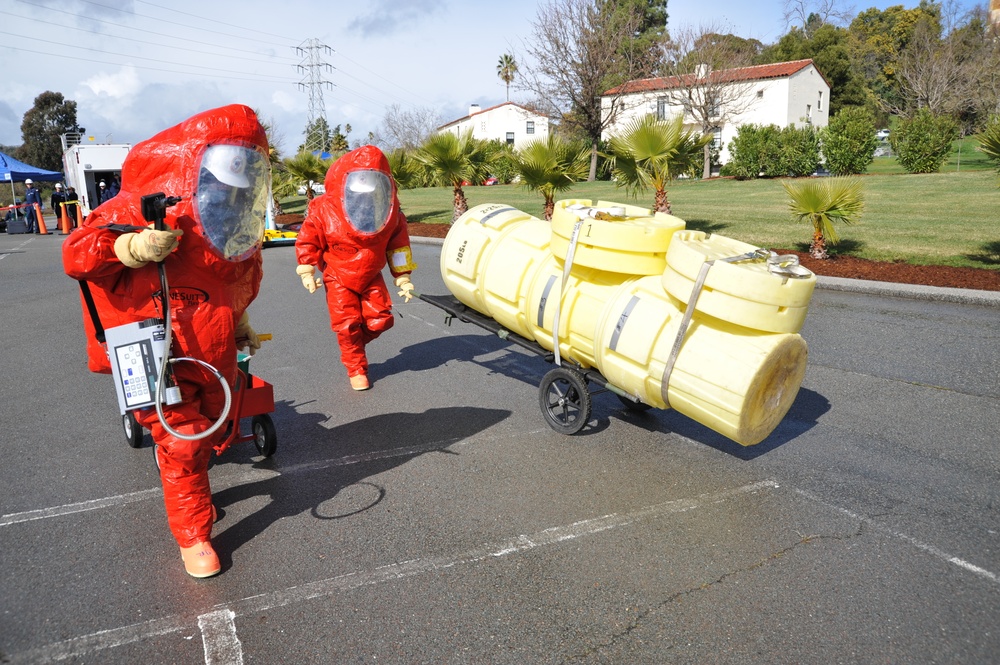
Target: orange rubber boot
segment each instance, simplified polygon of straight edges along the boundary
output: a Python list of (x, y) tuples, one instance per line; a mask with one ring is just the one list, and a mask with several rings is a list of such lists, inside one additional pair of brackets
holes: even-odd
[(361, 374), (349, 377), (351, 387), (356, 391), (361, 391), (369, 389), (370, 385), (368, 378), (365, 374)]
[(186, 572), (191, 576), (197, 578), (205, 578), (218, 574), (221, 570), (221, 565), (217, 555), (210, 542), (204, 541), (187, 548), (181, 547), (180, 549)]

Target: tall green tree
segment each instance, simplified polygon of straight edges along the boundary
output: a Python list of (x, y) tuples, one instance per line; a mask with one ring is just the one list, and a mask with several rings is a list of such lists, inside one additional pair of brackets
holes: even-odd
[(903, 5), (894, 5), (882, 10), (871, 8), (858, 14), (847, 29), (850, 35), (849, 46), (853, 64), (867, 82), (875, 103), (884, 111), (903, 107), (902, 96), (897, 78), (900, 57), (912, 40), (917, 25), (921, 20), (930, 21), (940, 32), (941, 4), (928, 0), (921, 0), (918, 7), (906, 10)]
[(544, 220), (551, 220), (554, 209), (554, 197), (556, 192), (565, 190), (587, 177), (590, 151), (586, 144), (564, 139), (555, 133), (549, 133), (546, 138), (535, 139), (515, 152), (515, 162), (520, 178), (521, 186), (541, 193), (544, 198)]
[(33, 166), (52, 171), (63, 171), (61, 135), (68, 132), (81, 132), (86, 131), (77, 125), (77, 102), (65, 99), (61, 93), (46, 91), (36, 97), (32, 108), (27, 111), (23, 117), (21, 128), (23, 144), (17, 152), (17, 158)]
[(813, 228), (813, 235), (809, 254), (816, 259), (828, 259), (827, 243), (836, 245), (839, 241), (834, 223), (853, 224), (859, 219), (864, 207), (862, 185), (859, 180), (851, 178), (824, 178), (781, 182), (789, 197), (789, 210), (795, 220), (809, 222)]
[(495, 148), (488, 142), (473, 138), (471, 128), (460, 135), (449, 132), (442, 132), (431, 135), (414, 153), (413, 157), (427, 167), (431, 184), (441, 186), (451, 186), (453, 193), (453, 222), (468, 210), (468, 204), (463, 187), (465, 182), (480, 183), (489, 176), (491, 163), (495, 156)]
[(518, 70), (518, 65), (513, 55), (506, 53), (500, 57), (497, 67), (497, 75), (506, 84), (506, 100), (509, 101), (509, 90), (510, 86), (513, 81)]
[(625, 188), (634, 195), (652, 189), (654, 193), (653, 210), (671, 214), (671, 207), (666, 188), (680, 174), (696, 175), (701, 169), (703, 147), (712, 140), (712, 136), (684, 130), (682, 116), (678, 115), (667, 121), (659, 121), (652, 114), (635, 118), (621, 134), (611, 137), (610, 142), (612, 172), (617, 185)]
[(305, 129), (304, 134), (304, 143), (299, 146), (297, 152), (330, 152), (332, 133), (328, 122), (325, 117), (319, 117), (310, 122)]

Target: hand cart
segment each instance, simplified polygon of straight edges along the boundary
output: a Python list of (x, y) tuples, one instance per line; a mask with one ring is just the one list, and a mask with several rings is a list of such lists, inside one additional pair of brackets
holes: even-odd
[[(539, 385), (539, 403), (543, 417), (550, 428), (559, 433), (569, 435), (575, 434), (582, 430), (590, 420), (592, 409), (592, 395), (608, 392), (615, 394), (627, 409), (637, 412), (643, 412), (653, 408), (612, 384), (595, 369), (582, 367), (575, 363), (561, 365), (545, 373)], [(422, 300), (445, 311), (447, 326), (455, 318), (461, 321), (474, 324), (493, 333), (502, 339), (534, 353), (550, 363), (555, 362), (555, 354), (533, 341), (525, 338), (507, 329), (494, 320), (465, 305), (453, 296), (442, 296), (415, 294)], [(592, 392), (588, 390), (588, 383), (593, 383), (601, 388)]]
[[(274, 411), (273, 385), (249, 372), (249, 355), (240, 353), (238, 357), (238, 365), (236, 382), (232, 391), (232, 402), (229, 416), (224, 433), (224, 440), (215, 446), (216, 454), (221, 454), (233, 444), (253, 441), (260, 455), (266, 457), (272, 456), (276, 450), (277, 444), (276, 429), (269, 414)], [(144, 430), (136, 420), (132, 411), (122, 416), (126, 442), (131, 448), (138, 448), (143, 441)], [(249, 433), (241, 434), (240, 423), (241, 418), (251, 418), (251, 427)], [(258, 336), (262, 340), (270, 339), (270, 335), (263, 335)]]

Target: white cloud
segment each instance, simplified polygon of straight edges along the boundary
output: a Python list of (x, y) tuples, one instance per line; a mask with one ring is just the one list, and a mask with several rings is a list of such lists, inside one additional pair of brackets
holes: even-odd
[(130, 65), (125, 65), (116, 73), (99, 73), (81, 82), (81, 88), (98, 97), (106, 95), (118, 100), (135, 95), (142, 86), (136, 69)]

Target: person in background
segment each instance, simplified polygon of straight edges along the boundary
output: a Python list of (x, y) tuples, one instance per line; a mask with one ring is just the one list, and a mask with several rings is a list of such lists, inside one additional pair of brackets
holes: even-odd
[[(358, 391), (370, 388), (365, 346), (393, 326), (392, 303), (381, 271), (387, 264), (402, 297), (408, 302), (414, 295), (409, 275), (417, 267), (412, 258), (406, 218), (400, 210), (396, 184), (391, 174), (387, 158), (378, 148), (369, 145), (347, 153), (332, 163), (325, 177), (325, 193), (311, 200), (295, 244), (298, 265), (296, 271), (308, 291), (313, 294), (320, 283), (324, 285), (331, 326), (336, 335), (351, 387)], [(315, 277), (317, 267), (323, 279)]]
[(61, 219), (63, 212), (63, 204), (66, 200), (66, 194), (63, 190), (63, 185), (60, 183), (55, 183), (53, 192), (50, 197), (50, 206), (53, 212), (56, 216), (56, 227), (61, 229)]
[(77, 207), (78, 195), (74, 186), (69, 186), (65, 195), (66, 209), (66, 214), (69, 216), (71, 228), (77, 228)]
[(110, 191), (107, 186), (105, 181), (99, 181), (98, 205), (102, 204), (112, 199), (113, 197)]
[(36, 212), (35, 203), (40, 210), (42, 206), (41, 194), (39, 190), (34, 187), (33, 180), (27, 178), (25, 181), (26, 190), (25, 195), (25, 203), (28, 207), (26, 208), (25, 215), (29, 233), (40, 233), (39, 221), (36, 218)]

